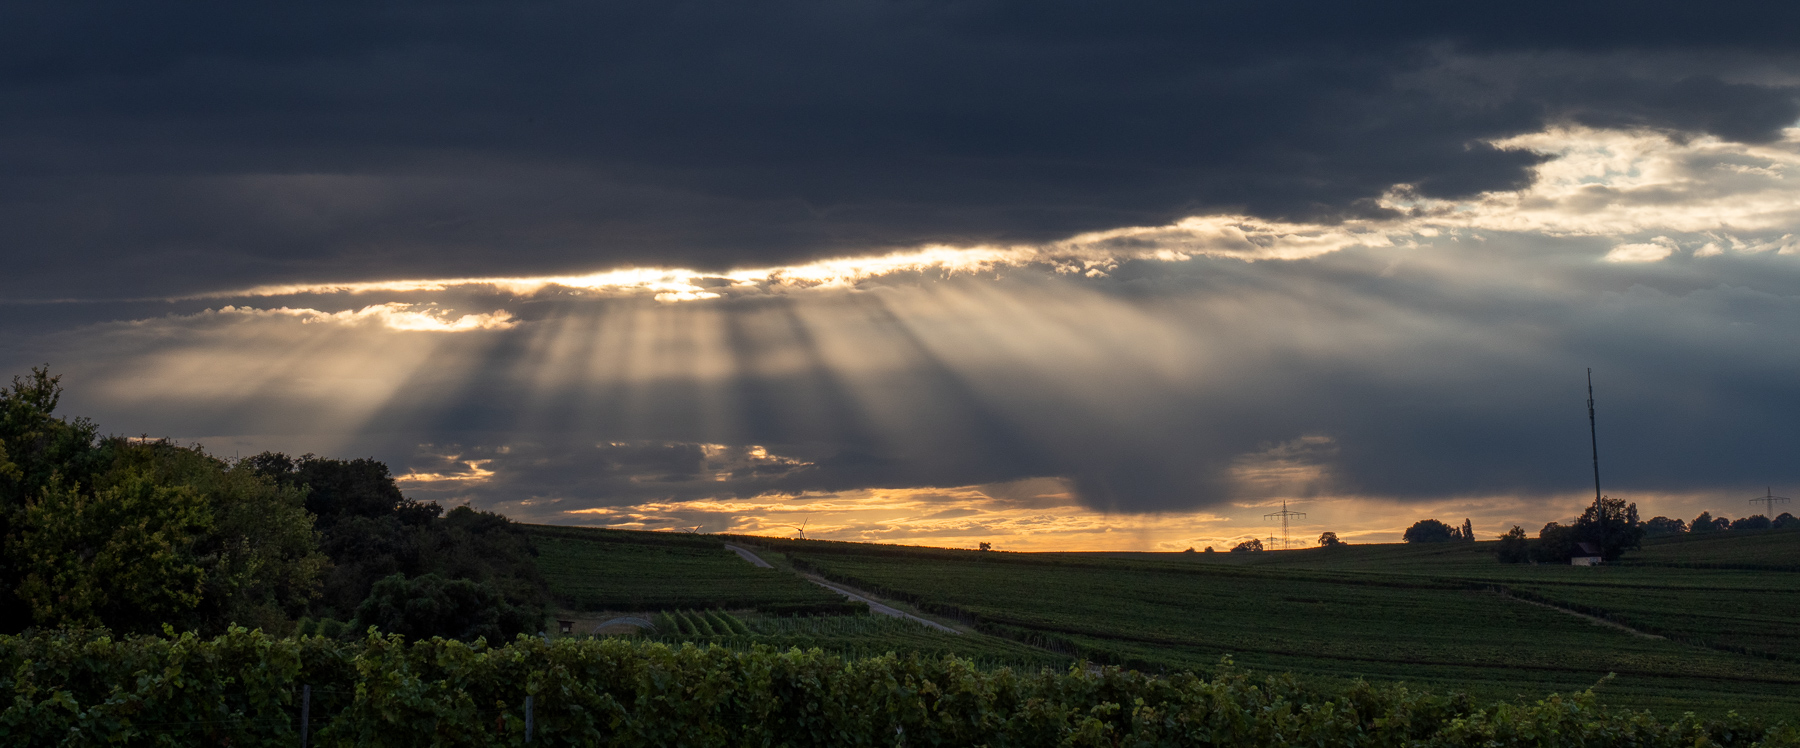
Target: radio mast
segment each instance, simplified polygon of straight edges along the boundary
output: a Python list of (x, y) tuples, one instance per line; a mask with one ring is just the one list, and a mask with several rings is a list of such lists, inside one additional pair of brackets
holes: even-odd
[(1593, 395), (1591, 368), (1587, 369), (1588, 389), (1587, 407), (1590, 420), (1590, 434), (1592, 449), (1594, 479), (1596, 494), (1596, 506), (1599, 506), (1601, 498), (1600, 477), (1598, 463), (1597, 438), (1597, 430), (1595, 414), (1595, 403)]

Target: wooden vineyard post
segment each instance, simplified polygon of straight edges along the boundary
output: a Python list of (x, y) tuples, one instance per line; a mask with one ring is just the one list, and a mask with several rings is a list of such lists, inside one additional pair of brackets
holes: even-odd
[(302, 685), (302, 699), (300, 721), (300, 748), (308, 748), (309, 740), (310, 694), (310, 685)]

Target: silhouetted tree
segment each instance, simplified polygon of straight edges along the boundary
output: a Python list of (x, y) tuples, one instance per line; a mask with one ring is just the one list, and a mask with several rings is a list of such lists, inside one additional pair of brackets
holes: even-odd
[(18, 542), (25, 528), (27, 507), (53, 491), (59, 496), (92, 488), (94, 475), (105, 469), (111, 458), (97, 441), (97, 428), (84, 418), (69, 420), (54, 416), (61, 394), (60, 377), (51, 375), (47, 367), (33, 368), (29, 377), (14, 376), (10, 389), (0, 388), (0, 544), (0, 633), (15, 633), (32, 624), (31, 607), (16, 594), (27, 573), (28, 556)]
[(1765, 516), (1761, 515), (1752, 515), (1752, 516), (1741, 518), (1732, 522), (1729, 529), (1734, 531), (1743, 530), (1756, 530), (1771, 529), (1773, 525), (1772, 521)]
[(1547, 524), (1541, 529), (1535, 542), (1531, 548), (1531, 556), (1539, 562), (1556, 563), (1567, 563), (1577, 550), (1575, 528), (1571, 526), (1565, 526), (1553, 521)]
[(1260, 552), (1264, 550), (1263, 545), (1259, 539), (1251, 539), (1239, 543), (1232, 548), (1230, 552)]
[(1683, 520), (1670, 518), (1662, 516), (1657, 516), (1644, 523), (1646, 537), (1665, 537), (1686, 534), (1687, 526)]
[(1790, 513), (1784, 512), (1776, 517), (1772, 522), (1773, 528), (1785, 528), (1798, 526), (1796, 517)]
[(440, 637), (470, 641), (480, 637), (494, 643), (504, 642), (520, 634), (538, 631), (543, 619), (542, 610), (512, 604), (490, 586), (469, 580), (449, 580), (432, 573), (410, 580), (396, 573), (376, 583), (367, 599), (358, 606), (352, 629), (359, 632), (373, 625), (383, 632), (400, 634), (409, 638)]
[(1345, 544), (1338, 537), (1334, 531), (1326, 531), (1318, 538), (1318, 545), (1322, 547), (1337, 547)]
[(1523, 528), (1515, 525), (1507, 532), (1499, 536), (1496, 554), (1499, 561), (1503, 563), (1523, 563), (1530, 560), (1530, 551), (1529, 542)]
[(1728, 529), (1730, 525), (1729, 520), (1723, 517), (1715, 518), (1708, 511), (1704, 511), (1689, 524), (1689, 533), (1705, 533)]
[(1460, 531), (1435, 519), (1425, 519), (1415, 523), (1403, 533), (1403, 541), (1409, 543), (1422, 543), (1449, 542), (1459, 540), (1461, 535)]
[(1639, 519), (1635, 503), (1627, 503), (1623, 500), (1603, 496), (1590, 506), (1576, 522), (1573, 529), (1573, 541), (1589, 543), (1600, 549), (1603, 560), (1612, 561), (1620, 557), (1626, 550), (1640, 547), (1644, 529)]
[(1471, 521), (1466, 517), (1462, 526), (1460, 534), (1460, 540), (1467, 542), (1475, 542), (1475, 537)]

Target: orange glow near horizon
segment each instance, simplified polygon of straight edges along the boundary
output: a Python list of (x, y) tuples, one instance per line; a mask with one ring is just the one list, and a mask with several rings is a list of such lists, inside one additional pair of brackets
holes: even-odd
[[(1244, 540), (1280, 538), (1280, 526), (1262, 517), (1283, 503), (1280, 499), (1186, 511), (1139, 514), (1106, 513), (1083, 506), (1061, 479), (1041, 478), (999, 484), (941, 489), (874, 489), (797, 495), (654, 502), (618, 507), (558, 510), (553, 502), (523, 502), (499, 508), (526, 522), (649, 531), (684, 531), (697, 526), (706, 532), (793, 538), (804, 521), (808, 539), (971, 549), (986, 541), (998, 550), (1025, 552), (1135, 551), (1172, 552), (1209, 547), (1221, 553)], [(1591, 495), (1573, 494), (1538, 498), (1491, 496), (1412, 502), (1360, 497), (1288, 498), (1289, 507), (1309, 514), (1291, 525), (1290, 548), (1313, 548), (1322, 532), (1331, 531), (1348, 543), (1396, 543), (1410, 524), (1429, 517), (1455, 525), (1470, 519), (1480, 540), (1491, 540), (1515, 524), (1534, 536), (1547, 521), (1570, 523), (1591, 501)], [(1742, 516), (1753, 512), (1728, 506), (1714, 495), (1682, 494), (1635, 498), (1644, 519), (1663, 514), (1687, 520), (1702, 511)]]

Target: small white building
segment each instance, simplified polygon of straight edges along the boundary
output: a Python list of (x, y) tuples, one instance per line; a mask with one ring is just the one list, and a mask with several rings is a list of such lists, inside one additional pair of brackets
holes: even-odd
[(1571, 559), (1571, 566), (1593, 566), (1602, 565), (1603, 557), (1601, 550), (1593, 544), (1580, 541), (1577, 545), (1578, 551)]

